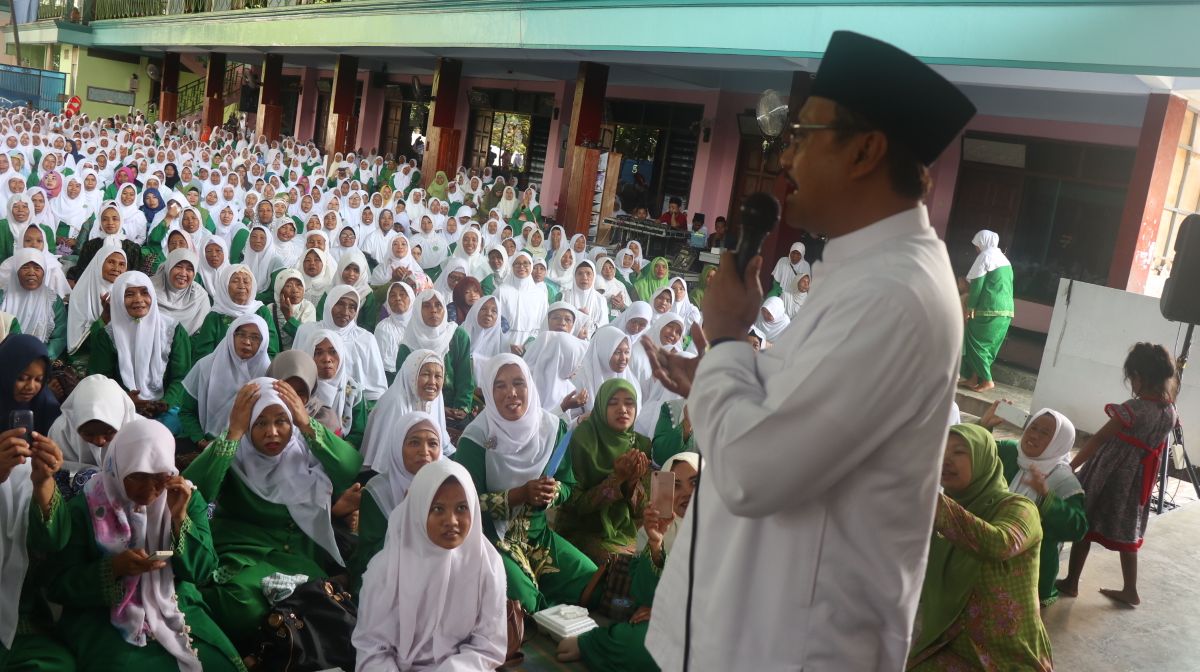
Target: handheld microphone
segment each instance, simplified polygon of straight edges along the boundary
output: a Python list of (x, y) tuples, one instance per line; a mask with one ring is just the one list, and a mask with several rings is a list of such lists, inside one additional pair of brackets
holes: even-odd
[(726, 234), (725, 248), (734, 250), (737, 270), (742, 276), (752, 258), (760, 253), (763, 241), (772, 231), (780, 217), (780, 205), (775, 197), (765, 192), (755, 192), (746, 197), (740, 208), (740, 235), (732, 231)]

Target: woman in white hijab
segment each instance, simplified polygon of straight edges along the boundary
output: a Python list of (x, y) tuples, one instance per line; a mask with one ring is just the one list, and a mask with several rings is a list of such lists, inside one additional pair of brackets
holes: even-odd
[(287, 383), (268, 378), (256, 378), (238, 391), (225, 425), (229, 428), (188, 467), (185, 474), (208, 499), (219, 497), (220, 504), (213, 515), (214, 545), (221, 563), (202, 593), (216, 621), (238, 646), (252, 646), (271, 606), (263, 591), (263, 578), (278, 574), (322, 578), (328, 575), (323, 567), (331, 562), (344, 565), (332, 528), (333, 500), (352, 486), (361, 466), (361, 457), (354, 448), (310, 417), (302, 400)]
[(428, 283), (428, 278), (421, 267), (413, 257), (408, 237), (399, 233), (390, 233), (386, 239), (386, 254), (380, 258), (380, 262), (371, 274), (371, 284), (380, 285), (405, 279), (411, 275), (417, 275), (415, 281), (422, 285)]
[(413, 248), (420, 247), (422, 252), (419, 262), (420, 266), (428, 273), (432, 274), (436, 273), (435, 269), (441, 265), (449, 255), (449, 243), (443, 234), (435, 230), (432, 216), (427, 214), (418, 220), (419, 231), (411, 236), (410, 244)]
[[(444, 359), (432, 350), (421, 349), (412, 352), (402, 363), (396, 381), (381, 398), (369, 416), (362, 444), (365, 466), (382, 473), (387, 469), (386, 460), (380, 456), (387, 451), (394, 439), (390, 429), (395, 419), (411, 411), (420, 411), (431, 416), (436, 426), (443, 430), (447, 428), (443, 393), (444, 385)], [(447, 440), (441, 448), (446, 455), (454, 454), (454, 447)]]
[(264, 375), (270, 363), (267, 342), (267, 327), (264, 319), (255, 314), (248, 314), (234, 320), (226, 334), (214, 352), (198, 360), (182, 382), (186, 393), (180, 412), (185, 437), (203, 447), (224, 430), (238, 390), (251, 380)]
[(464, 420), (472, 408), (475, 384), (471, 358), (471, 342), (466, 330), (448, 318), (446, 304), (435, 290), (429, 289), (418, 294), (412, 308), (413, 314), (397, 352), (398, 369), (411, 352), (423, 349), (432, 350), (443, 358), (445, 370), (444, 394), (447, 417), (452, 421)]
[(179, 248), (168, 254), (166, 261), (155, 274), (152, 280), (160, 311), (173, 319), (190, 335), (195, 333), (201, 325), (211, 306), (209, 295), (195, 282), (197, 270), (201, 267), (196, 253), (186, 248)]
[(110, 247), (104, 246), (94, 257), (81, 276), (72, 293), (72, 299), (68, 307), (67, 328), (67, 352), (74, 354), (79, 351), (86, 341), (94, 322), (102, 315), (105, 302), (112, 289), (112, 284), (127, 268), (125, 253), (120, 247)]
[(505, 566), (482, 530), (479, 497), (466, 470), (451, 461), (441, 460), (426, 464), (414, 478), (405, 499), (389, 516), (387, 537), (383, 549), (372, 560), (364, 577), (358, 623), (352, 640), (358, 652), (357, 671), (388, 670), (493, 670), (504, 663), (507, 644), (505, 608)]
[[(637, 416), (635, 428), (638, 433), (653, 438), (663, 403), (678, 399), (680, 396), (668, 390), (652, 375), (642, 379), (643, 400), (641, 406), (642, 412)], [(682, 347), (684, 333), (682, 317), (674, 313), (668, 312), (657, 317), (651, 325), (647, 334), (658, 347), (688, 357), (695, 357), (694, 353), (684, 351)]]
[(319, 329), (307, 339), (304, 351), (312, 356), (318, 371), (318, 380), (313, 394), (325, 405), (332, 409), (339, 421), (334, 433), (356, 447), (360, 446), (367, 419), (367, 408), (361, 389), (356, 381), (350, 378), (349, 358), (351, 353), (342, 337), (331, 330)]
[(449, 437), (445, 430), (432, 415), (421, 411), (412, 410), (402, 413), (389, 413), (379, 422), (386, 422), (387, 441), (377, 448), (378, 474), (367, 483), (361, 502), (357, 547), (348, 565), (355, 595), (360, 592), (362, 577), (371, 559), (382, 549), (387, 532), (388, 516), (405, 498), (415, 476), (426, 464), (446, 458), (444, 451), (449, 442)]
[(622, 378), (636, 386), (640, 384), (630, 367), (634, 344), (628, 335), (616, 326), (606, 324), (597, 331), (590, 342), (573, 380), (576, 389), (587, 391), (581, 411), (586, 412), (592, 411), (596, 394), (603, 383), (612, 378)]
[(127, 423), (137, 417), (137, 411), (130, 398), (117, 382), (103, 375), (93, 374), (81, 380), (61, 407), (62, 414), (55, 421), (50, 430), (50, 436), (61, 449), (63, 454), (63, 468), (73, 475), (85, 469), (98, 470), (103, 464), (104, 452), (116, 433)]
[(272, 237), (275, 251), (285, 267), (294, 267), (299, 260), (305, 249), (304, 244), (304, 239), (299, 236), (296, 223), (289, 218), (279, 218), (272, 225), (273, 232)]
[(487, 258), (489, 273), (480, 282), (484, 294), (488, 295), (495, 294), (497, 288), (501, 286), (508, 277), (511, 271), (511, 264), (506, 250), (502, 245), (497, 244), (490, 247), (487, 252)]
[(586, 394), (578, 393), (572, 381), (576, 371), (583, 360), (588, 344), (575, 335), (580, 322), (580, 314), (569, 303), (557, 302), (550, 305), (542, 323), (539, 335), (525, 350), (524, 357), (532, 373), (532, 382), (536, 385), (544, 408), (548, 410), (560, 408), (565, 412), (579, 408)]
[(308, 248), (294, 268), (304, 275), (305, 293), (306, 299), (314, 304), (320, 302), (328, 290), (336, 284), (337, 272), (336, 263), (324, 250), (317, 248)]
[(148, 223), (145, 215), (140, 208), (140, 204), (137, 199), (137, 188), (131, 183), (127, 183), (118, 190), (117, 207), (120, 213), (122, 222), (122, 230), (126, 237), (139, 245), (144, 244), (148, 231)]
[(547, 278), (560, 288), (565, 289), (571, 287), (574, 282), (574, 271), (576, 267), (574, 252), (567, 246), (557, 252), (548, 264), (547, 273)]
[(502, 197), (499, 202), (495, 207), (500, 211), (503, 221), (508, 222), (512, 219), (520, 203), (516, 196), (515, 190), (511, 187), (505, 187), (503, 193)]
[(788, 256), (779, 258), (772, 272), (774, 284), (770, 294), (779, 294), (784, 288), (794, 284), (800, 275), (807, 274), (811, 276), (811, 265), (804, 259), (805, 247), (801, 242), (792, 243)]
[(453, 461), (463, 465), (472, 477), (485, 511), (484, 531), (488, 539), (497, 545), (508, 568), (507, 596), (519, 601), (528, 614), (555, 604), (578, 603), (597, 566), (547, 525), (546, 510), (564, 505), (575, 491), (571, 454), (565, 454), (557, 464), (551, 465), (552, 454), (567, 432), (566, 424), (544, 408), (526, 362), (511, 354), (500, 354), (491, 360), (483, 378), (484, 411), (465, 429)]
[(446, 259), (441, 268), (434, 286), (434, 289), (442, 298), (444, 304), (448, 305), (454, 301), (454, 288), (468, 275), (466, 263), (459, 259)]
[(225, 239), (219, 236), (210, 236), (205, 241), (202, 247), (203, 262), (199, 265), (197, 273), (204, 288), (210, 297), (215, 296), (221, 274), (224, 269), (229, 266), (228, 243)]
[(672, 304), (671, 311), (683, 318), (685, 335), (689, 334), (693, 324), (702, 323), (702, 315), (700, 309), (691, 302), (686, 281), (681, 277), (675, 277), (670, 280), (669, 286), (672, 291)]
[(452, 258), (463, 261), (466, 265), (467, 273), (476, 279), (481, 281), (492, 271), (489, 267), (487, 256), (482, 252), (482, 237), (477, 228), (469, 227), (464, 231)]
[(227, 267), (221, 272), (217, 286), (212, 293), (214, 299), (211, 311), (195, 334), (193, 344), (193, 356), (199, 358), (213, 352), (236, 318), (255, 313), (266, 323), (270, 338), (268, 347), (271, 354), (277, 354), (279, 350), (279, 338), (268, 308), (256, 298), (258, 285), (250, 269), (241, 263)]
[(118, 382), (132, 396), (139, 412), (147, 417), (156, 418), (181, 405), (184, 397), (183, 381), (192, 365), (189, 335), (184, 328), (159, 310), (156, 294), (150, 278), (137, 271), (128, 271), (117, 278), (113, 285), (110, 300), (110, 319), (104, 328), (94, 328), (89, 343), (89, 371), (107, 376)]
[(413, 190), (409, 193), (405, 203), (405, 212), (414, 229), (419, 225), (421, 219), (430, 213), (424, 200), (425, 193), (423, 189), (418, 188)]
[(794, 283), (784, 286), (780, 297), (783, 301), (786, 314), (791, 321), (801, 310), (807, 300), (811, 283), (811, 275), (804, 273), (797, 277)]
[(306, 290), (303, 273), (291, 268), (284, 268), (275, 276), (273, 288), (274, 302), (268, 307), (281, 340), (281, 348), (286, 349), (291, 347), (298, 329), (302, 324), (314, 322), (316, 318), (316, 309), (314, 304), (306, 298)]
[(764, 302), (754, 325), (765, 335), (768, 343), (774, 344), (779, 340), (790, 323), (783, 300), (776, 296), (767, 298)]
[(528, 253), (521, 252), (515, 255), (510, 265), (511, 271), (505, 281), (496, 287), (494, 294), (500, 301), (501, 316), (509, 323), (509, 331), (506, 339), (509, 345), (515, 345), (523, 348), (529, 340), (537, 335), (546, 316), (549, 306), (548, 294), (535, 283), (532, 277), (532, 259)]
[(293, 348), (307, 350), (309, 340), (320, 328), (333, 331), (342, 337), (353, 353), (348, 357), (350, 377), (362, 386), (366, 399), (372, 402), (377, 401), (387, 388), (386, 375), (378, 345), (372, 334), (355, 322), (360, 304), (358, 292), (348, 285), (335, 285), (327, 294), (321, 307), (321, 319), (315, 322), (302, 324), (297, 331)]
[(64, 352), (67, 342), (68, 311), (61, 298), (57, 296), (47, 282), (47, 264), (44, 254), (39, 250), (27, 248), (19, 250), (6, 262), (10, 262), (6, 287), (1, 293), (0, 310), (14, 318), (21, 332), (33, 336), (46, 345), (52, 362)]
[(483, 374), (491, 358), (508, 350), (503, 329), (503, 323), (500, 316), (499, 301), (495, 296), (485, 296), (476, 302), (468, 312), (462, 326), (467, 332), (471, 342), (473, 370), (476, 382), (483, 379)]
[(52, 200), (50, 204), (54, 218), (59, 225), (65, 228), (63, 237), (70, 241), (77, 241), (83, 225), (96, 214), (94, 209), (84, 193), (82, 179), (75, 176), (68, 176), (65, 180), (65, 185), (58, 197)]
[(394, 282), (389, 285), (384, 317), (376, 324), (374, 335), (379, 348), (389, 385), (393, 382), (397, 370), (396, 355), (413, 314), (412, 305), (415, 299), (415, 294), (410, 286), (404, 282)]
[(601, 326), (609, 322), (609, 307), (604, 295), (596, 289), (595, 284), (597, 279), (596, 266), (592, 261), (586, 259), (576, 264), (571, 282), (562, 288), (561, 301), (568, 303), (582, 313), (581, 318), (590, 323), (586, 333), (592, 334)]
[[(232, 644), (212, 620), (194, 584), (206, 582), (217, 560), (207, 523), (207, 502), (175, 468), (174, 438), (163, 424), (137, 417), (124, 425), (105, 453), (104, 469), (84, 487), (83, 497), (74, 497), (66, 506), (72, 521), (71, 540), (63, 552), (53, 557), (56, 573), (47, 590), (65, 609), (59, 628), (83, 660), (103, 660), (140, 669), (175, 669), (186, 672), (241, 670), (241, 659)], [(117, 582), (117, 598), (110, 604), (80, 590), (79, 586), (95, 584), (97, 565), (109, 565)], [(161, 550), (174, 553), (168, 560), (152, 557)]]

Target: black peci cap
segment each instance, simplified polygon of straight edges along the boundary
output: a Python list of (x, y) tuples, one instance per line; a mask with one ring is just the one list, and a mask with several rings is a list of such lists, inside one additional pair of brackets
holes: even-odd
[(885, 42), (849, 31), (837, 31), (832, 36), (811, 88), (810, 95), (828, 99), (870, 120), (892, 140), (906, 146), (926, 165), (931, 164), (959, 134), (976, 112), (976, 108), (956, 86), (913, 56)]

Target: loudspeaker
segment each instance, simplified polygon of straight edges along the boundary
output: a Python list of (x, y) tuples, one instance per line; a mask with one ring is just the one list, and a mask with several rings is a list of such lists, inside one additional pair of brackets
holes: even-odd
[(1174, 248), (1175, 253), (1170, 275), (1166, 281), (1160, 301), (1160, 310), (1165, 319), (1188, 324), (1200, 324), (1200, 215), (1193, 214), (1185, 218), (1178, 232)]

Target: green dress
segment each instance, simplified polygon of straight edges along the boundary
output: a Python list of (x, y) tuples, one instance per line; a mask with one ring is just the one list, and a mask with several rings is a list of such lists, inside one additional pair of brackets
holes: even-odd
[[(203, 451), (183, 473), (204, 496), (217, 504), (212, 520), (213, 543), (220, 560), (210, 581), (201, 588), (214, 619), (237, 646), (243, 648), (252, 643), (270, 608), (260, 585), (263, 578), (275, 573), (302, 574), (314, 579), (329, 576), (323, 567), (333, 562), (327, 553), (295, 524), (286, 506), (269, 502), (254, 494), (231, 468), (239, 445), (222, 435)], [(314, 439), (306, 439), (309, 449), (332, 481), (334, 499), (353, 484), (362, 463), (362, 457), (355, 449), (315, 420), (310, 418), (310, 427), (315, 433)]]
[(40, 506), (35, 501), (30, 503), (26, 541), (30, 556), (29, 564), (22, 585), (18, 610), (18, 622), (11, 649), (0, 644), (0, 670), (7, 672), (71, 672), (76, 668), (73, 654), (57, 636), (49, 607), (42, 595), (42, 590), (50, 576), (47, 565), (43, 560), (60, 552), (67, 544), (71, 535), (71, 521), (66, 502), (55, 487), (47, 516), (43, 517)]
[[(507, 490), (492, 491), (487, 484), (484, 448), (464, 437), (460, 440), (452, 459), (468, 470), (480, 496), (480, 506), (485, 535), (498, 549), (505, 567), (508, 598), (518, 600), (528, 614), (562, 603), (577, 604), (598, 566), (583, 553), (548, 527), (546, 510), (533, 510), (526, 506), (510, 508)], [(571, 458), (568, 454), (553, 476), (560, 486), (552, 507), (558, 507), (570, 500), (576, 486)], [(507, 521), (507, 528), (502, 539), (496, 534), (496, 521)], [(554, 440), (555, 446), (567, 430), (561, 420)]]
[[(142, 648), (128, 644), (110, 620), (110, 610), (122, 597), (121, 581), (112, 575), (112, 558), (96, 544), (92, 515), (86, 497), (78, 496), (67, 504), (72, 526), (69, 544), (53, 561), (55, 575), (49, 586), (50, 598), (64, 606), (60, 630), (76, 654), (80, 670), (100, 672), (125, 672), (132, 669), (149, 670), (177, 670), (177, 662), (162, 646), (152, 641)], [(205, 499), (199, 492), (193, 492), (179, 536), (175, 541), (171, 562), (175, 577), (175, 595), (188, 627), (192, 645), (197, 651), (204, 670), (225, 671), (244, 670), (240, 656), (209, 614), (196, 584), (206, 583), (217, 564), (217, 555), (213, 548)]]
[[(212, 353), (224, 337), (235, 318), (216, 312), (210, 312), (205, 318), (200, 327), (192, 337), (192, 353), (193, 361), (198, 361), (205, 356)], [(268, 354), (272, 359), (280, 352), (280, 342), (278, 332), (269, 308), (263, 305), (256, 312), (267, 324), (269, 335)]]
[[(360, 505), (358, 527), (358, 542), (353, 555), (348, 561), (347, 566), (351, 580), (353, 595), (358, 596), (361, 589), (363, 577), (371, 559), (383, 548), (386, 538), (389, 512), (384, 512), (370, 491), (364, 487)], [(385, 475), (379, 474), (372, 479), (386, 479)]]
[[(595, 561), (600, 562), (612, 553), (631, 554), (635, 549), (636, 534), (647, 497), (649, 475), (633, 486), (621, 482), (613, 468), (618, 457), (635, 449), (650, 457), (651, 443), (649, 439), (633, 431), (617, 432), (606, 424), (603, 412), (593, 412), (574, 430), (569, 451), (578, 485), (556, 521), (559, 532)], [(596, 393), (595, 409), (605, 409), (615, 390), (622, 389), (636, 395), (632, 384), (621, 378), (607, 380)]]
[[(61, 357), (66, 350), (67, 340), (66, 334), (68, 317), (67, 307), (61, 298), (55, 297), (52, 309), (53, 313), (54, 325), (46, 344), (49, 358), (52, 362)], [(9, 328), (9, 333), (21, 333), (18, 321), (14, 318)], [(0, 289), (0, 304), (2, 304), (5, 292)]]
[[(658, 672), (659, 668), (645, 647), (645, 640), (649, 625), (649, 620), (638, 623), (619, 622), (589, 631), (578, 638), (578, 645), (584, 662), (590, 672)], [(631, 560), (629, 571), (631, 583), (630, 595), (636, 608), (651, 608), (663, 566), (656, 565), (647, 546)], [(665, 567), (666, 555), (665, 550), (662, 558)]]
[(671, 403), (662, 403), (652, 442), (652, 458), (655, 464), (661, 465), (674, 456), (682, 452), (695, 452), (695, 436), (690, 434), (685, 438), (682, 418), (676, 419), (672, 412)]
[(979, 383), (992, 381), (991, 367), (1003, 343), (1014, 316), (1013, 273), (1011, 266), (1001, 266), (970, 282), (966, 309), (974, 311), (974, 317), (968, 320), (965, 325), (961, 373), (963, 377), (975, 376)]
[[(450, 343), (447, 353), (443, 356), (444, 372), (443, 396), (445, 407), (470, 411), (473, 407), (473, 397), (475, 389), (475, 383), (473, 370), (470, 337), (462, 327), (457, 327)], [(396, 371), (401, 371), (404, 362), (413, 350), (407, 345), (403, 344), (398, 347), (396, 361)]]
[(487, 275), (481, 282), (481, 287), (484, 295), (488, 295), (489, 296), (494, 294), (498, 281), (496, 273), (492, 272)]
[[(0, 220), (0, 261), (7, 259), (13, 255), (15, 251), (15, 241), (6, 218)], [(49, 225), (40, 225), (48, 249), (53, 249), (54, 232)], [(22, 235), (28, 229), (27, 225), (22, 225)]]
[[(1043, 532), (1038, 587), (1039, 601), (1045, 606), (1056, 601), (1059, 595), (1055, 584), (1058, 577), (1061, 545), (1067, 542), (1076, 542), (1082, 540), (1089, 530), (1085, 506), (1085, 496), (1077, 480), (1072, 477), (1075, 493), (1063, 498), (1050, 491), (1036, 504), (1040, 513)], [(1011, 483), (1019, 471), (1018, 456), (1020, 442), (1013, 440), (1003, 440), (998, 442), (999, 455), (1004, 467), (1005, 479)]]
[[(161, 401), (171, 408), (179, 408), (187, 394), (183, 387), (183, 381), (193, 364), (190, 336), (182, 325), (176, 324), (163, 383), (164, 392)], [(101, 374), (114, 380), (128, 391), (119, 372), (119, 363), (115, 345), (104, 322), (98, 319), (93, 323), (86, 345), (90, 351), (89, 360), (89, 371), (93, 374)]]

